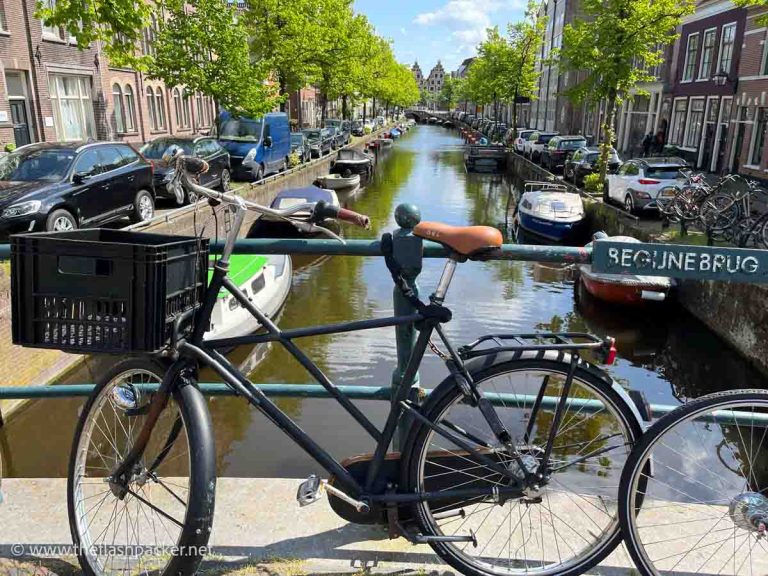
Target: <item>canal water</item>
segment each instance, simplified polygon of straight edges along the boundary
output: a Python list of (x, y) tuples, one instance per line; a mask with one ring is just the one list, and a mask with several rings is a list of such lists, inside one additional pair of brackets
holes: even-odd
[[(626, 387), (641, 390), (649, 402), (672, 404), (713, 391), (738, 387), (763, 387), (763, 378), (703, 325), (673, 304), (635, 312), (609, 307), (583, 294), (568, 267), (518, 262), (469, 262), (460, 265), (445, 302), (455, 314), (446, 331), (458, 345), (487, 333), (540, 330), (586, 331), (618, 338), (619, 361), (607, 370)], [(341, 197), (346, 206), (371, 216), (372, 231), (347, 231), (350, 237), (372, 237), (395, 228), (393, 213), (398, 203), (409, 202), (420, 206), (423, 219), (456, 224), (482, 224), (504, 227), (507, 195), (517, 186), (513, 178), (495, 174), (468, 173), (464, 170), (461, 141), (454, 132), (437, 126), (417, 126), (383, 154), (372, 182), (352, 197)], [(391, 314), (392, 282), (382, 259), (346, 257), (313, 259), (297, 256), (291, 293), (279, 320), (285, 328), (379, 317)], [(216, 397), (210, 401), (216, 436), (219, 474), (224, 476), (301, 477), (321, 470), (278, 430), (242, 400)], [(75, 423), (83, 400), (50, 399), (29, 403), (0, 432), (4, 476), (22, 477), (65, 477)], [(395, 356), (394, 329), (377, 330), (304, 339), (299, 343), (336, 383), (380, 386), (389, 384)], [(341, 458), (372, 451), (370, 438), (332, 401), (315, 399), (281, 399), (278, 404), (336, 456)], [(250, 374), (255, 383), (307, 383), (311, 381), (296, 362), (278, 347), (234, 351), (235, 358)], [(427, 355), (419, 376), (422, 387), (435, 387), (446, 375), (444, 366), (434, 355)], [(419, 284), (425, 295), (435, 286), (443, 261), (426, 260)], [(384, 422), (388, 403), (368, 401), (358, 403), (378, 423)], [(97, 378), (103, 363), (89, 363), (89, 370), (70, 377), (74, 383)], [(214, 381), (208, 373), (201, 379)]]

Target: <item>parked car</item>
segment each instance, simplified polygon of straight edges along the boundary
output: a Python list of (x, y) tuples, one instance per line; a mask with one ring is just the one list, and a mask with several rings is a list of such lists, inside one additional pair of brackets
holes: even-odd
[[(194, 156), (205, 160), (209, 166), (209, 170), (198, 177), (200, 184), (210, 188), (220, 187), (224, 191), (229, 190), (231, 181), (230, 157), (226, 150), (218, 144), (213, 137), (160, 137), (144, 145), (141, 149), (141, 154), (154, 165), (154, 189), (157, 197), (170, 198), (179, 201), (176, 195), (175, 187), (171, 185), (175, 175), (175, 166), (169, 166), (163, 159), (166, 154), (173, 155), (175, 149), (181, 149), (185, 155)], [(197, 201), (197, 193), (184, 189), (182, 203), (193, 203)]]
[(301, 132), (293, 132), (291, 135), (291, 153), (297, 153), (302, 163), (309, 161), (311, 158), (311, 146), (305, 134)]
[(0, 236), (5, 238), (12, 233), (72, 230), (84, 226), (93, 227), (128, 216), (134, 223), (151, 219), (154, 215), (153, 166), (128, 144), (115, 142), (102, 142), (88, 143), (76, 142), (58, 143), (52, 142), (26, 145), (0, 158)]
[(523, 153), (524, 143), (534, 130), (530, 129), (520, 128), (517, 129), (517, 136), (514, 137), (515, 128), (509, 128), (505, 134), (504, 141), (507, 146), (512, 148), (517, 152), (521, 154)]
[(282, 112), (270, 113), (256, 119), (234, 116), (227, 112), (221, 112), (218, 142), (229, 152), (232, 171), (236, 178), (260, 180), (266, 176), (286, 169), (290, 152), (290, 130), (287, 114)]
[[(564, 180), (568, 180), (579, 186), (583, 186), (585, 176), (597, 172), (597, 165), (600, 151), (599, 147), (581, 147), (568, 157), (564, 166)], [(615, 149), (611, 148), (609, 153), (608, 166), (608, 172), (615, 172), (622, 163)]]
[(489, 137), (492, 141), (497, 142), (503, 142), (504, 136), (507, 131), (507, 124), (502, 122), (497, 122), (494, 126)]
[(524, 145), (524, 156), (530, 159), (534, 162), (539, 162), (544, 147), (548, 144), (551, 139), (559, 134), (558, 132), (549, 132), (535, 131), (530, 134)]
[(462, 121), (466, 123), (467, 125), (471, 126), (472, 124), (475, 119), (475, 115), (469, 114), (467, 114), (463, 119)]
[(352, 122), (351, 127), (351, 135), (358, 137), (362, 137), (364, 134), (364, 124), (362, 120), (357, 120)]
[(586, 139), (580, 135), (572, 136), (562, 135), (553, 137), (543, 149), (541, 153), (541, 165), (550, 171), (555, 172), (564, 166), (567, 156), (582, 147), (586, 146)]
[(627, 211), (631, 213), (654, 210), (658, 209), (657, 202), (661, 192), (674, 196), (674, 190), (669, 187), (676, 180), (681, 177), (680, 170), (690, 169), (688, 165), (683, 159), (675, 157), (650, 157), (630, 160), (620, 166), (616, 173), (607, 175), (603, 192), (605, 200), (622, 204)]
[(377, 116), (375, 119), (375, 124), (380, 127), (384, 125), (385, 123), (385, 118), (382, 116)]
[(325, 124), (325, 128), (335, 128), (336, 131), (337, 145), (339, 147), (346, 145), (351, 141), (351, 124), (348, 120), (326, 119)]
[(312, 158), (318, 158), (326, 154), (330, 153), (333, 147), (333, 142), (329, 133), (324, 129), (315, 128), (317, 129), (307, 129), (303, 131), (310, 144), (311, 154)]
[(328, 127), (321, 129), (328, 134), (331, 140), (332, 150), (335, 150), (342, 146), (343, 146), (343, 137), (336, 127)]

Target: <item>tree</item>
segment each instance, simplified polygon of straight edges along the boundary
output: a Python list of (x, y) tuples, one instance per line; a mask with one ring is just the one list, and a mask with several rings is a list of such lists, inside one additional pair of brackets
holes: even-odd
[(444, 80), (442, 88), (437, 98), (438, 104), (441, 108), (451, 109), (455, 107), (458, 102), (461, 91), (461, 85), (464, 79), (454, 78), (450, 76), (446, 76)]
[(537, 4), (530, 1), (525, 17), (522, 21), (508, 25), (508, 41), (512, 60), (506, 70), (508, 74), (506, 96), (511, 95), (512, 111), (512, 127), (514, 131), (514, 137), (517, 137), (518, 115), (518, 104), (520, 99), (534, 99), (536, 95), (541, 72), (537, 70), (536, 59), (542, 44), (547, 21), (545, 16), (539, 16)]
[(649, 69), (663, 61), (663, 48), (677, 37), (676, 29), (680, 24), (682, 17), (694, 11), (694, 0), (583, 0), (582, 9), (585, 19), (578, 19), (564, 28), (562, 47), (554, 56), (554, 60), (565, 70), (583, 73), (583, 80), (565, 93), (575, 101), (606, 101), (606, 112), (603, 124), (600, 160), (600, 179), (604, 181), (610, 148), (615, 137), (614, 125), (617, 107), (632, 89), (642, 94), (639, 83), (655, 80)]
[(476, 103), (484, 105), (494, 104), (494, 119), (498, 119), (498, 104), (500, 100), (507, 101), (509, 68), (512, 64), (514, 58), (507, 40), (499, 32), (498, 26), (486, 30), (486, 39), (478, 45), (478, 56), (470, 68), (467, 77), (468, 90), (472, 98)]
[(255, 117), (274, 109), (279, 100), (276, 86), (268, 81), (270, 70), (268, 62), (253, 62), (250, 55), (247, 29), (232, 7), (224, 0), (167, 0), (165, 6), (167, 17), (161, 25), (155, 46), (155, 54), (149, 66), (148, 76), (160, 79), (170, 86), (180, 85), (191, 91), (198, 91), (213, 98), (217, 105), (236, 115)]
[[(768, 0), (735, 0), (734, 3), (737, 6), (745, 8), (755, 7), (758, 8), (764, 8), (768, 7)], [(768, 13), (759, 15), (756, 21), (759, 25), (764, 25), (768, 24)]]

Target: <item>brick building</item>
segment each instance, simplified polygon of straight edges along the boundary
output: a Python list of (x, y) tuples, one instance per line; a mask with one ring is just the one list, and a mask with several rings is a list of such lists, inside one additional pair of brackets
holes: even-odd
[[(199, 94), (192, 94), (180, 87), (168, 88), (161, 82), (148, 80), (145, 75), (132, 70), (111, 67), (99, 44), (84, 50), (78, 50), (74, 40), (61, 29), (46, 26), (34, 16), (35, 0), (0, 0), (0, 145), (11, 143), (17, 146), (37, 141), (96, 139), (112, 139), (140, 143), (162, 135), (175, 134), (195, 134), (209, 130), (215, 118), (212, 100)], [(151, 52), (154, 35), (154, 27), (145, 31), (141, 49), (146, 53)]]
[(733, 172), (737, 172), (753, 177), (764, 179), (768, 177), (768, 152), (766, 145), (766, 132), (768, 125), (768, 48), (766, 27), (757, 22), (757, 18), (768, 13), (765, 9), (750, 9), (747, 13), (740, 60), (738, 67), (738, 84), (733, 105), (733, 112), (730, 123), (731, 135), (726, 156), (725, 168)]

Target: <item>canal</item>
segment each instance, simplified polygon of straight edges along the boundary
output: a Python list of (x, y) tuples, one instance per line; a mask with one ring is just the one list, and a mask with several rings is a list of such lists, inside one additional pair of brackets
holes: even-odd
[[(763, 387), (763, 378), (706, 327), (673, 304), (635, 312), (608, 307), (583, 293), (568, 267), (517, 262), (469, 262), (460, 266), (445, 302), (455, 313), (447, 332), (456, 343), (465, 343), (485, 333), (539, 330), (585, 331), (617, 337), (619, 354), (618, 363), (607, 370), (625, 386), (643, 391), (649, 402), (671, 404), (717, 390), (740, 387)], [(394, 228), (393, 212), (398, 203), (409, 202), (420, 206), (424, 220), (437, 220), (453, 224), (482, 224), (504, 227), (506, 196), (518, 185), (512, 177), (493, 174), (465, 173), (461, 143), (455, 132), (436, 126), (418, 126), (383, 154), (375, 176), (365, 189), (342, 200), (348, 207), (371, 216), (372, 231), (348, 231), (349, 236), (372, 237)], [(384, 316), (391, 313), (392, 283), (382, 259), (345, 257), (314, 259), (297, 256), (291, 293), (279, 320), (285, 328)], [(219, 475), (301, 477), (320, 469), (281, 433), (243, 401), (232, 398), (215, 398), (210, 401), (216, 435)], [(23, 477), (65, 477), (71, 441), (82, 400), (40, 400), (24, 406), (0, 432), (4, 476)], [(299, 343), (336, 383), (381, 386), (390, 383), (395, 348), (393, 328), (305, 339)], [(339, 458), (372, 451), (370, 440), (332, 400), (280, 399), (278, 404)], [(284, 351), (273, 348), (232, 352), (256, 383), (307, 383), (310, 379)], [(421, 386), (432, 388), (445, 377), (445, 368), (435, 356), (428, 355), (420, 373)], [(433, 289), (443, 262), (427, 259), (419, 281), (423, 294)], [(89, 361), (83, 369), (69, 377), (70, 382), (93, 381), (109, 362)], [(387, 412), (387, 402), (360, 402), (361, 406), (381, 424)], [(214, 381), (208, 373), (202, 380)]]

